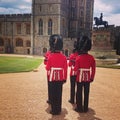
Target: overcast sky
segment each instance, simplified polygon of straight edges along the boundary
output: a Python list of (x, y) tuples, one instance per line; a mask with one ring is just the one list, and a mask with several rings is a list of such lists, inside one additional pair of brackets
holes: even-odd
[[(93, 0), (95, 1), (94, 6), (94, 17), (99, 17), (101, 12), (102, 14), (103, 12), (103, 20), (108, 21), (109, 24), (112, 25), (114, 24), (116, 26), (120, 26), (120, 0)], [(15, 13), (13, 14), (20, 13), (31, 13), (31, 1), (33, 0), (0, 0), (0, 14), (11, 14)]]

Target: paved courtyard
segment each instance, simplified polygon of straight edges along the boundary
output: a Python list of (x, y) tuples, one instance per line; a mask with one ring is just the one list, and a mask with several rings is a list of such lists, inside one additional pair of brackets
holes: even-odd
[(93, 83), (91, 85), (90, 93), (89, 108), (89, 112), (87, 113), (77, 113), (73, 110), (75, 106), (68, 103), (70, 91), (69, 90), (70, 88), (69, 75), (67, 81), (64, 85), (63, 88), (63, 96), (62, 111), (61, 115), (52, 116), (49, 112), (50, 110), (50, 106), (46, 103), (47, 97), (47, 86), (46, 73), (44, 64), (41, 64), (37, 72), (33, 72), (19, 73), (0, 74), (0, 120), (120, 120), (120, 70), (116, 69), (97, 68), (95, 79)]

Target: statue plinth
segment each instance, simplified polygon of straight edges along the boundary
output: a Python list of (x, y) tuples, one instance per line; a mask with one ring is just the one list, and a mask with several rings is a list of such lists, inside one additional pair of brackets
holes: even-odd
[(105, 51), (109, 50), (112, 50), (113, 48), (111, 42), (110, 38), (111, 40), (111, 35), (109, 31), (105, 31), (103, 30), (101, 31), (94, 31), (92, 35), (92, 50), (100, 50), (98, 51), (103, 50), (107, 50)]
[(118, 56), (117, 57), (116, 52), (113, 48), (113, 44), (111, 38), (112, 38), (111, 35), (111, 31), (110, 31), (107, 29), (103, 29), (105, 28), (98, 30), (93, 30), (92, 35), (92, 50), (90, 52), (97, 58), (117, 58)]

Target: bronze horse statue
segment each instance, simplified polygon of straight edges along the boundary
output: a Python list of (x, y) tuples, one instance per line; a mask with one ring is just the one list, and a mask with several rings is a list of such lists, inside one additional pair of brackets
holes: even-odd
[(94, 17), (95, 24), (98, 28), (99, 25), (104, 25), (105, 28), (109, 27), (108, 26), (108, 22), (106, 21), (101, 21), (98, 17)]

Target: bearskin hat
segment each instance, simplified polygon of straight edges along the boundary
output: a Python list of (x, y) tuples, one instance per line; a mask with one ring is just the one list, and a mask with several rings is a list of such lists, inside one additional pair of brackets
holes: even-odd
[(79, 39), (77, 41), (77, 48), (79, 52), (86, 52), (90, 50), (92, 46), (91, 41), (92, 40), (88, 38), (90, 37), (83, 35), (85, 36), (83, 36)]
[(50, 47), (53, 51), (58, 50), (62, 50), (63, 46), (63, 40), (62, 36), (57, 34), (54, 34), (50, 36), (49, 43)]

